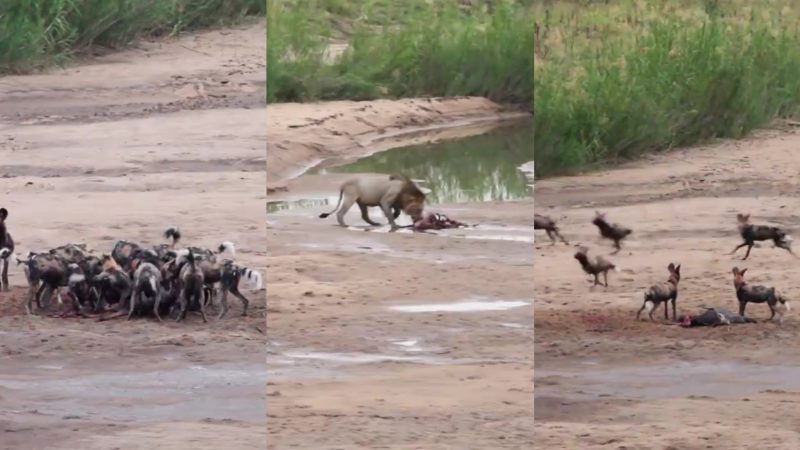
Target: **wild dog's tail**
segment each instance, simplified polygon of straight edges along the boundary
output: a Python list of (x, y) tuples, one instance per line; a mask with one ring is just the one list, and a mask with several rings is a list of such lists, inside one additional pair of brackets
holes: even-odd
[(343, 186), (340, 190), (339, 199), (338, 197), (337, 205), (331, 212), (319, 214), (321, 215), (318, 217), (323, 219), (326, 218), (338, 210), (341, 204), (343, 196), (343, 191), (344, 189)]
[(240, 275), (246, 279), (257, 289), (261, 289), (263, 284), (263, 279), (261, 274), (257, 271), (250, 269), (246, 267), (242, 267), (240, 270)]
[(181, 238), (181, 232), (177, 226), (170, 226), (164, 233), (164, 237), (167, 239), (172, 239), (173, 248)]
[(225, 252), (226, 251), (230, 252), (232, 258), (235, 257), (235, 247), (233, 242), (229, 241), (225, 241), (219, 245), (217, 253), (221, 254)]
[(5, 247), (1, 249), (0, 250), (0, 259), (6, 259), (11, 253), (11, 249), (6, 247)]
[(615, 264), (616, 265), (612, 265), (612, 267), (613, 271), (619, 273), (621, 270), (619, 266)]

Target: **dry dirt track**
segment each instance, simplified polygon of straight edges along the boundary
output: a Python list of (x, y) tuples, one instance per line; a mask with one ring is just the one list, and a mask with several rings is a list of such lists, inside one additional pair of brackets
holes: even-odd
[[(187, 244), (210, 246), (229, 239), (238, 245), (236, 261), (263, 272), (265, 259), (264, 213), (265, 157), (264, 101), (265, 95), (265, 26), (263, 22), (239, 28), (184, 36), (178, 41), (142, 42), (132, 50), (108, 55), (48, 74), (0, 78), (0, 203), (10, 211), (8, 226), (17, 243), (18, 253), (84, 240), (99, 251), (110, 251), (115, 239), (128, 239), (146, 244), (160, 242), (165, 226), (180, 225)], [(194, 316), (186, 324), (157, 324), (149, 319), (103, 322), (27, 317), (22, 310), (23, 271), (11, 267), (12, 292), (0, 292), (0, 449), (167, 449), (206, 448), (255, 449), (264, 447), (266, 431), (264, 427), (264, 291), (244, 291), (251, 301), (249, 316), (241, 319), (238, 302), (227, 318), (204, 325)]]
[[(800, 228), (800, 186), (797, 181), (799, 134), (764, 133), (752, 139), (681, 151), (596, 174), (536, 181), (535, 196), (537, 212), (559, 219), (564, 235), (573, 243), (587, 243), (594, 255), (611, 253), (609, 242), (599, 242), (597, 229), (590, 222), (596, 209), (607, 212), (610, 220), (633, 227), (634, 232), (619, 254), (607, 257), (623, 269), (609, 275), (609, 287), (590, 288), (589, 278), (580, 271), (572, 246), (550, 245), (546, 237), (537, 235), (535, 271), (535, 408), (537, 449), (800, 449), (800, 351), (797, 346), (800, 324), (794, 308), (782, 327), (766, 323), (707, 329), (686, 329), (664, 324), (662, 309), (655, 311), (656, 323), (633, 321), (646, 286), (667, 279), (667, 263), (682, 263), (678, 312), (697, 312), (702, 305), (737, 308), (730, 269), (747, 267), (749, 282), (776, 286), (791, 298), (800, 298), (800, 260), (768, 243), (754, 249), (748, 261), (741, 261), (744, 251), (735, 256), (725, 255), (739, 243), (735, 215), (739, 211), (752, 213), (753, 221), (789, 227), (796, 236)], [(766, 305), (748, 305), (748, 315), (762, 319), (769, 317)]]
[[(335, 226), (335, 217), (323, 222), (316, 216), (331, 205), (268, 214), (268, 448), (273, 449), (448, 449), (529, 448), (532, 444), (532, 336), (531, 217), (533, 203), (531, 199), (505, 203), (437, 205), (431, 207), (465, 222), (482, 224), (486, 231), (451, 231), (442, 236), (404, 233), (371, 233)], [(336, 194), (342, 175), (305, 176), (291, 181), (291, 176), (321, 158), (351, 158), (402, 145), (485, 132), (500, 118), (516, 116), (485, 100), (471, 98), (446, 100), (420, 99), (381, 102), (272, 105), (268, 108), (268, 161), (272, 201)], [(392, 306), (459, 302), (474, 299), (522, 301), (521, 306), (503, 311), (405, 313), (390, 310)], [(481, 239), (480, 235), (513, 236), (522, 241)], [(349, 224), (360, 227), (358, 215), (353, 209), (346, 217)], [(448, 128), (469, 123), (475, 126)]]

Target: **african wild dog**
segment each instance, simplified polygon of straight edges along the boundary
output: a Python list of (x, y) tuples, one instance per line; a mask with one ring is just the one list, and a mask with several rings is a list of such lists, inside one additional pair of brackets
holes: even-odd
[(614, 243), (615, 251), (611, 254), (617, 254), (621, 249), (620, 242), (633, 232), (631, 229), (615, 224), (609, 223), (606, 219), (606, 214), (596, 211), (596, 215), (592, 222), (593, 224), (597, 226), (603, 238), (612, 240)]
[(792, 237), (779, 227), (763, 225), (753, 225), (749, 223), (750, 214), (737, 213), (738, 228), (739, 232), (742, 237), (744, 242), (736, 247), (730, 254), (733, 254), (741, 248), (747, 245), (747, 250), (746, 254), (742, 260), (746, 260), (749, 256), (750, 252), (756, 241), (763, 241), (772, 240), (775, 246), (787, 250), (793, 255), (791, 248)]
[(559, 233), (558, 227), (555, 221), (549, 217), (538, 214), (534, 214), (534, 230), (540, 229), (545, 230), (547, 234), (551, 241), (552, 245), (555, 245), (556, 241), (555, 239), (556, 237), (561, 240), (565, 244), (569, 244), (565, 238)]
[(199, 307), (203, 322), (207, 322), (205, 307), (205, 302), (203, 298), (203, 290), (204, 282), (203, 271), (199, 268), (193, 251), (189, 250), (184, 264), (183, 264), (178, 278), (179, 290), (178, 300), (180, 305), (180, 311), (176, 320), (184, 320), (191, 304), (199, 305)]
[(221, 284), (222, 295), (221, 300), (222, 307), (218, 316), (219, 320), (228, 312), (227, 297), (227, 292), (231, 292), (236, 297), (242, 301), (243, 307), (242, 316), (246, 316), (249, 302), (239, 291), (239, 285), (242, 277), (254, 283), (256, 289), (261, 289), (262, 285), (262, 278), (260, 273), (251, 269), (237, 265), (232, 260), (225, 260), (222, 265)]
[(673, 312), (673, 318), (677, 321), (676, 303), (678, 292), (678, 284), (680, 280), (680, 264), (677, 265), (670, 263), (667, 268), (669, 272), (669, 280), (656, 284), (650, 287), (644, 294), (644, 303), (636, 315), (636, 319), (638, 320), (642, 311), (647, 310), (650, 319), (653, 320), (653, 311), (657, 308), (660, 303), (664, 303), (665, 320), (669, 320), (668, 309), (668, 305), (671, 300)]
[[(136, 269), (133, 278), (133, 290), (131, 296), (128, 320), (130, 320), (136, 309), (144, 309), (151, 306), (156, 317), (161, 321), (157, 306), (161, 303), (157, 300), (162, 294), (161, 277), (161, 273), (155, 265), (149, 262), (141, 262)], [(149, 300), (145, 303), (144, 296)]]
[(588, 258), (588, 248), (582, 245), (574, 255), (574, 258), (580, 263), (583, 270), (586, 273), (594, 276), (594, 281), (593, 286), (601, 284), (599, 281), (599, 274), (602, 273), (604, 278), (604, 285), (608, 288), (607, 277), (608, 270), (614, 270), (615, 272), (619, 272), (617, 266), (600, 256), (592, 258)]
[(779, 307), (785, 311), (778, 311), (779, 318), (779, 322), (782, 323), (784, 313), (789, 310), (789, 302), (778, 293), (774, 287), (766, 287), (762, 285), (750, 285), (744, 281), (744, 275), (748, 268), (740, 270), (735, 266), (732, 271), (734, 277), (733, 281), (739, 306), (739, 316), (745, 317), (746, 303), (767, 303), (770, 309), (771, 313), (769, 320), (773, 320)]
[(8, 231), (5, 221), (8, 216), (8, 212), (6, 208), (0, 208), (0, 261), (3, 265), (0, 277), (0, 288), (6, 291), (9, 291), (8, 271), (9, 257), (14, 253), (15, 245), (11, 235)]

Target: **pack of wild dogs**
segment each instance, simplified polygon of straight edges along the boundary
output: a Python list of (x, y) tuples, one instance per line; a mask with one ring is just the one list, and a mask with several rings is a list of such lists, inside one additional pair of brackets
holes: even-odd
[[(676, 305), (681, 277), (681, 265), (670, 262), (667, 266), (668, 277), (665, 281), (652, 285), (643, 293), (643, 302), (636, 314), (636, 320), (645, 311), (653, 321), (653, 313), (659, 305), (664, 304), (664, 318), (669, 322), (669, 307), (671, 303), (673, 319), (685, 326), (706, 326), (729, 325), (733, 323), (752, 323), (756, 321), (744, 315), (747, 303), (767, 304), (771, 313), (769, 320), (776, 320), (782, 324), (784, 315), (789, 309), (789, 301), (774, 288), (761, 285), (751, 285), (745, 281), (744, 276), (748, 268), (732, 267), (733, 283), (739, 308), (737, 315), (723, 308), (711, 307), (703, 307), (704, 312), (696, 315), (684, 315), (678, 318)], [(743, 260), (748, 258), (753, 247), (760, 241), (772, 241), (775, 247), (784, 249), (797, 258), (791, 248), (792, 238), (783, 228), (769, 225), (759, 225), (750, 223), (750, 214), (737, 213), (738, 230), (743, 242), (735, 247), (731, 254), (746, 246), (747, 250)], [(584, 273), (594, 277), (592, 286), (602, 285), (608, 287), (608, 271), (620, 272), (618, 266), (603, 256), (590, 256), (588, 247), (579, 244), (574, 255)], [(610, 255), (617, 254), (621, 249), (622, 242), (633, 233), (632, 229), (618, 224), (609, 222), (605, 214), (596, 211), (592, 222), (597, 228), (602, 238), (612, 241), (615, 249)], [(535, 214), (534, 230), (544, 230), (554, 246), (558, 240), (569, 246), (569, 243), (561, 234), (556, 221), (544, 215)], [(598, 280), (601, 274), (603, 278), (603, 284)]]
[(112, 315), (106, 315), (102, 318), (153, 314), (160, 322), (165, 315), (173, 315), (177, 321), (185, 319), (190, 311), (199, 312), (203, 322), (207, 322), (207, 308), (214, 305), (217, 292), (221, 292), (218, 319), (224, 317), (229, 309), (227, 300), (228, 292), (242, 302), (242, 316), (246, 316), (249, 302), (240, 291), (240, 285), (246, 282), (256, 289), (262, 289), (262, 277), (260, 273), (235, 263), (235, 248), (233, 243), (227, 241), (212, 249), (191, 246), (179, 249), (181, 233), (177, 227), (169, 227), (163, 234), (168, 243), (146, 246), (125, 240), (117, 240), (110, 253), (98, 254), (83, 243), (70, 243), (42, 252), (29, 251), (23, 259), (14, 254), (14, 243), (5, 223), (8, 213), (4, 207), (0, 211), (0, 260), (3, 264), (2, 287), (8, 292), (8, 264), (12, 257), (23, 269), (28, 285), (28, 293), (25, 306), (28, 315), (51, 310), (53, 298), (59, 303), (70, 305), (62, 316), (71, 313), (84, 317), (114, 311)]

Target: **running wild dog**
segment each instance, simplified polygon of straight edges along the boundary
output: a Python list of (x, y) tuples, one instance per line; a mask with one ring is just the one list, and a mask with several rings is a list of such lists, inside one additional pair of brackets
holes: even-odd
[(739, 302), (739, 316), (745, 317), (746, 303), (767, 303), (770, 309), (771, 313), (769, 320), (773, 320), (776, 314), (776, 309), (782, 309), (785, 311), (778, 311), (778, 321), (782, 323), (784, 313), (789, 310), (789, 302), (776, 292), (775, 287), (767, 287), (760, 285), (750, 285), (744, 281), (744, 275), (747, 269), (740, 270), (735, 266), (732, 271), (734, 277), (733, 282), (736, 291), (736, 295)]
[(593, 224), (597, 226), (603, 238), (612, 240), (614, 243), (615, 250), (612, 254), (618, 253), (621, 249), (620, 242), (633, 232), (631, 229), (615, 224), (609, 223), (606, 219), (606, 214), (596, 211), (596, 215), (592, 222)]
[(741, 248), (747, 245), (747, 250), (746, 254), (742, 260), (746, 260), (749, 256), (750, 252), (756, 241), (763, 241), (772, 240), (775, 246), (787, 250), (793, 255), (794, 254), (791, 248), (792, 237), (779, 227), (763, 225), (753, 225), (749, 223), (750, 214), (742, 214), (737, 214), (738, 228), (744, 242), (736, 247), (730, 254), (733, 254)]
[(10, 233), (7, 231), (7, 227), (5, 223), (8, 213), (7, 208), (0, 208), (0, 261), (3, 265), (0, 281), (0, 288), (6, 291), (9, 291), (8, 271), (9, 257), (14, 253), (15, 245)]
[(545, 230), (547, 234), (551, 241), (552, 245), (555, 245), (556, 241), (556, 237), (561, 240), (565, 244), (569, 244), (565, 238), (559, 233), (558, 227), (555, 221), (549, 217), (542, 215), (538, 214), (534, 214), (534, 229), (536, 230), (540, 229)]
[(680, 280), (680, 264), (677, 265), (670, 263), (667, 268), (669, 272), (669, 280), (652, 286), (644, 293), (644, 303), (636, 315), (636, 319), (639, 320), (642, 311), (647, 310), (650, 319), (654, 321), (653, 313), (660, 303), (664, 303), (665, 320), (669, 320), (668, 309), (668, 305), (671, 300), (673, 312), (673, 318), (677, 321), (676, 303), (678, 292), (678, 284)]
[(574, 255), (574, 258), (580, 263), (583, 270), (586, 273), (594, 276), (594, 281), (593, 286), (601, 284), (599, 281), (599, 274), (602, 273), (604, 278), (604, 286), (608, 287), (607, 276), (608, 270), (614, 270), (615, 272), (619, 272), (617, 266), (600, 256), (592, 258), (588, 258), (588, 248), (582, 245)]

